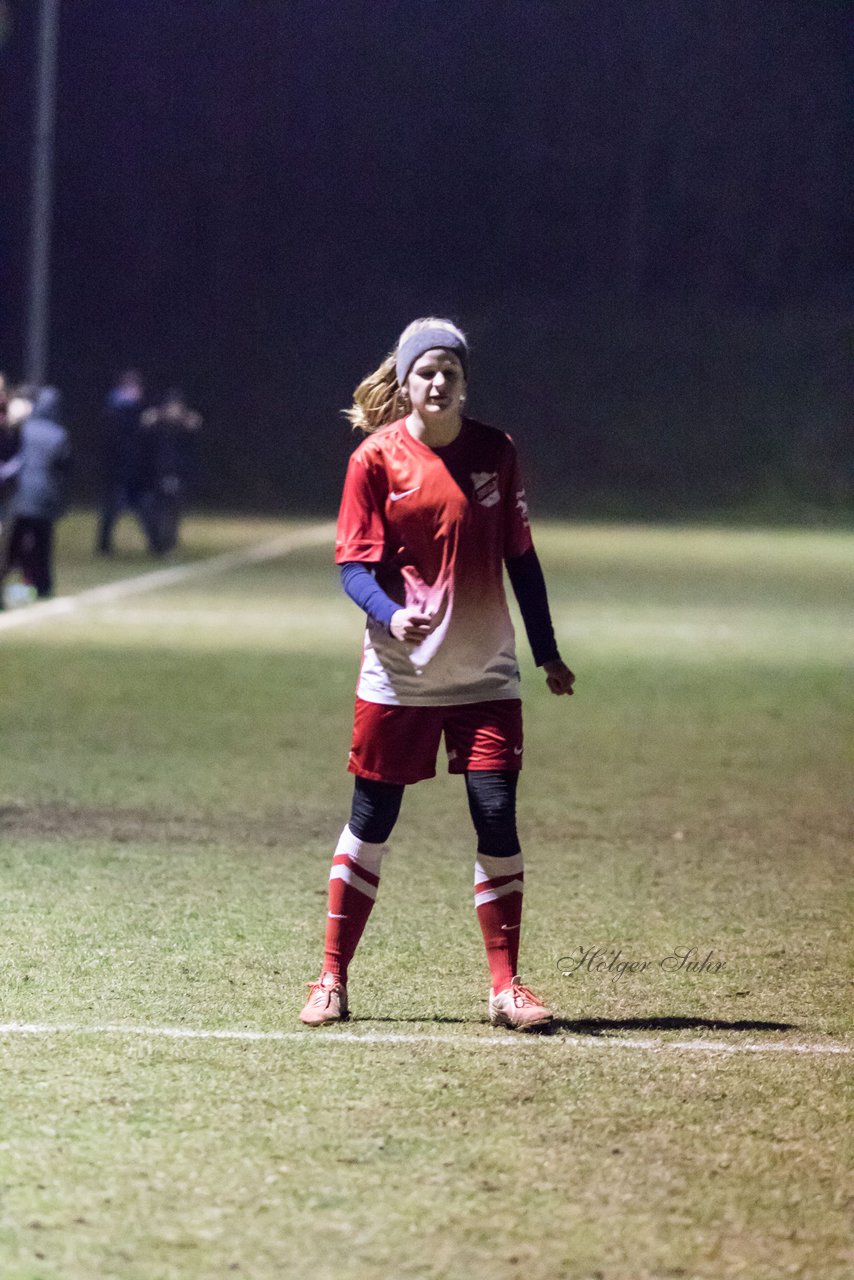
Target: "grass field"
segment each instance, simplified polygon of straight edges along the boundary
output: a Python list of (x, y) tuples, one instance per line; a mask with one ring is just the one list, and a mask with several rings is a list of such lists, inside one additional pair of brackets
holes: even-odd
[[(579, 677), (575, 699), (551, 699), (525, 656), (526, 766), (519, 800), (527, 886), (522, 975), (560, 1011), (557, 1034), (532, 1038), (494, 1031), (485, 1019), (488, 976), (471, 900), (473, 843), (460, 782), (442, 776), (407, 793), (374, 915), (351, 973), (352, 1022), (312, 1033), (296, 1017), (318, 965), (329, 855), (349, 809), (347, 750), (361, 626), (355, 608), (341, 596), (322, 529), (309, 546), (136, 593), (82, 597), (78, 608), (0, 630), (0, 1047), (0, 1278), (7, 1280), (208, 1280), (218, 1276), (434, 1280), (648, 1280), (669, 1277), (835, 1280), (851, 1275), (851, 993), (852, 535), (544, 524), (536, 530), (563, 652)], [(150, 571), (129, 527), (115, 561), (91, 560), (92, 517), (79, 513), (60, 528), (59, 589), (66, 596)], [(278, 521), (190, 519), (181, 565), (302, 530)]]

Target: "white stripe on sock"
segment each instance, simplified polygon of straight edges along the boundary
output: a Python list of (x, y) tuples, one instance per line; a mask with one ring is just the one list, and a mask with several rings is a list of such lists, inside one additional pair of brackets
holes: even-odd
[(380, 875), (380, 869), (383, 858), (388, 851), (387, 845), (367, 842), (360, 839), (353, 834), (347, 824), (341, 834), (335, 852), (335, 856), (345, 855), (358, 862), (367, 870), (376, 875)]
[(475, 866), (474, 881), (476, 886), (481, 882), (511, 875), (515, 876), (523, 874), (524, 864), (523, 854), (521, 853), (507, 857), (498, 857), (482, 854), (478, 854)]
[(519, 879), (515, 879), (505, 884), (494, 888), (476, 890), (474, 898), (476, 907), (485, 903), (494, 901), (513, 892), (524, 893), (524, 882)]
[(345, 864), (332, 864), (329, 880), (340, 879), (368, 897), (374, 902), (377, 896), (377, 887), (365, 880)]

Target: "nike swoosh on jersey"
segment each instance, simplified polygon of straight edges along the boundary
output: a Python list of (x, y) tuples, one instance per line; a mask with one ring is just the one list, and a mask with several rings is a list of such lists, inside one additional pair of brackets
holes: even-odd
[(523, 748), (519, 748), (513, 747), (513, 751), (515, 755), (522, 755), (524, 750)]
[(398, 501), (401, 499), (406, 497), (419, 490), (421, 486), (417, 486), (408, 490), (399, 492), (391, 491), (389, 495), (391, 501)]

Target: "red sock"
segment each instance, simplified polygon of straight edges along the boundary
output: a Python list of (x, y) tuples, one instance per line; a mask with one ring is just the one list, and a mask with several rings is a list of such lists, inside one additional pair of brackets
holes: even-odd
[(377, 893), (380, 865), (386, 849), (384, 845), (373, 844), (359, 840), (345, 826), (334, 855), (330, 873), (323, 972), (331, 973), (346, 983), (349, 965), (365, 927)]
[(510, 986), (518, 971), (518, 959), (523, 897), (523, 857), (520, 853), (509, 857), (496, 857), (478, 854), (475, 870), (475, 906), (486, 949), (493, 990), (496, 994)]

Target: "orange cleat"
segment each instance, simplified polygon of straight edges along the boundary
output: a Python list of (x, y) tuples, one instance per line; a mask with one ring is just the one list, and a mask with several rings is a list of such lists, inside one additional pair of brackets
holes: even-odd
[(348, 1020), (349, 1015), (346, 984), (329, 972), (322, 974), (320, 981), (309, 984), (309, 997), (300, 1014), (301, 1021), (308, 1026), (318, 1026), (328, 1023)]
[(490, 992), (489, 1003), (489, 1018), (492, 1026), (502, 1026), (516, 1030), (537, 1030), (547, 1026), (554, 1020), (554, 1014), (543, 1002), (521, 983), (519, 977), (514, 977), (511, 986), (497, 994)]

